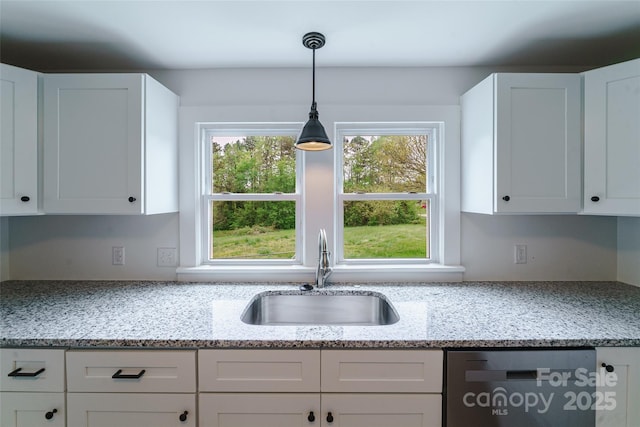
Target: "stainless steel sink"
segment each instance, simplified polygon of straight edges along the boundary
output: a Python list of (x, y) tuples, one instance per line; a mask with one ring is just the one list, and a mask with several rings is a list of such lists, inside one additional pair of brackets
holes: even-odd
[(255, 296), (245, 309), (240, 319), (245, 323), (253, 325), (346, 325), (371, 326), (390, 325), (396, 323), (399, 319), (399, 314), (383, 294), (369, 292), (363, 293), (346, 292), (342, 293), (326, 293), (292, 294), (266, 292)]

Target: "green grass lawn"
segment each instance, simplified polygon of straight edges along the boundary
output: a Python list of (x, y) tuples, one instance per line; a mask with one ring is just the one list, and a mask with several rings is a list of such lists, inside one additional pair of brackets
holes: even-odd
[[(428, 249), (426, 240), (425, 224), (412, 224), (377, 226), (345, 227), (345, 258), (361, 259), (366, 258), (426, 258)], [(224, 231), (215, 231), (213, 235), (215, 249), (214, 258), (258, 259), (262, 258), (291, 259), (295, 252), (295, 230), (272, 230), (256, 228), (245, 228), (236, 230)]]

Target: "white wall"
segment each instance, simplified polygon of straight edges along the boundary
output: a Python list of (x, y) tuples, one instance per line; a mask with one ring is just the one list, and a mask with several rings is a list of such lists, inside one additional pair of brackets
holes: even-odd
[(617, 258), (618, 275), (617, 279), (623, 282), (640, 286), (640, 218), (636, 217), (619, 217), (618, 222), (617, 238), (618, 240), (618, 260)]
[[(179, 223), (177, 214), (144, 217), (112, 216), (45, 216), (8, 219), (10, 242), (10, 275), (12, 279), (136, 279), (171, 280), (176, 277), (173, 269), (156, 267), (156, 251), (158, 247), (178, 247)], [(616, 251), (616, 220), (611, 218), (567, 216), (513, 217), (486, 217), (464, 214), (462, 218), (462, 262), (467, 266), (466, 280), (615, 280), (617, 276)], [(356, 109), (359, 105), (380, 106), (380, 113), (399, 106), (444, 105), (458, 104), (460, 95), (494, 70), (485, 68), (321, 69), (317, 69), (317, 98), (320, 117), (326, 128), (333, 127), (322, 117), (333, 117), (331, 106), (340, 106), (335, 110)], [(309, 69), (258, 69), (254, 70), (220, 69), (192, 71), (150, 71), (152, 75), (180, 95), (182, 108), (201, 106), (226, 106), (237, 111), (260, 111), (259, 117), (280, 117), (281, 108), (300, 108), (300, 116), (289, 120), (306, 121), (311, 95), (311, 74)], [(511, 247), (516, 238), (520, 244), (525, 238), (535, 259), (525, 266), (513, 267)], [(111, 266), (111, 246), (126, 246), (126, 266)], [(563, 71), (553, 67), (529, 71)]]
[[(600, 280), (615, 280), (617, 267), (616, 260), (616, 218), (572, 215), (530, 216), (513, 215), (491, 216), (487, 215), (463, 213), (461, 226), (462, 242), (462, 264), (466, 267), (465, 280)], [(517, 243), (527, 245), (527, 264), (514, 264), (514, 247)]]
[[(142, 280), (175, 280), (175, 268), (157, 267), (157, 247), (178, 247), (178, 214), (166, 214), (150, 216), (58, 216), (16, 217), (10, 218), (11, 270), (11, 279), (122, 280), (131, 279)], [(125, 265), (112, 265), (112, 246), (121, 246), (125, 248)]]

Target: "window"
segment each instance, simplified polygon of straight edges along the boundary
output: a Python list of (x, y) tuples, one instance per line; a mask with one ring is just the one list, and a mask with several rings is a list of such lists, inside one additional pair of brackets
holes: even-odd
[[(181, 138), (194, 144), (180, 144), (180, 266), (177, 271), (178, 280), (307, 282), (313, 280), (318, 258), (318, 230), (326, 228), (333, 269), (331, 282), (461, 280), (464, 269), (460, 266), (459, 155), (459, 106), (358, 107), (340, 106), (326, 112), (323, 121), (334, 144), (333, 150), (309, 153), (292, 149), (294, 140), (303, 124), (284, 121), (290, 117), (298, 117), (299, 107), (272, 110), (222, 107), (185, 109), (181, 114)], [(414, 155), (425, 149), (409, 171), (409, 153), (399, 151), (410, 147)], [(273, 122), (238, 122), (231, 119), (244, 117), (269, 118)], [(225, 174), (235, 155), (243, 158), (244, 163), (234, 163), (236, 175)], [(281, 178), (266, 185), (262, 175), (268, 172)], [(281, 232), (276, 246), (270, 246), (268, 239)], [(228, 122), (209, 122), (210, 117), (227, 118)], [(294, 157), (282, 162), (281, 152), (287, 152)], [(389, 119), (385, 122), (366, 122), (380, 116)], [(396, 239), (396, 248), (379, 244)], [(290, 169), (295, 167), (295, 182), (291, 178)], [(284, 211), (289, 221), (279, 222)], [(293, 210), (295, 229), (290, 229)], [(349, 122), (336, 121), (341, 117), (350, 118)]]
[(381, 258), (390, 263), (414, 264), (431, 262), (437, 252), (437, 239), (432, 238), (437, 228), (437, 208), (436, 155), (438, 128), (437, 124), (421, 123), (374, 123), (352, 124), (342, 123), (337, 125), (336, 152), (338, 176), (336, 187), (337, 191), (336, 220), (337, 235), (342, 237), (342, 244), (337, 247), (337, 261), (352, 263), (379, 263)]
[(205, 130), (203, 139), (204, 181), (201, 207), (203, 211), (201, 216), (205, 222), (206, 237), (201, 240), (205, 246), (202, 251), (205, 263), (301, 263), (298, 225), (301, 215), (298, 154), (294, 146), (296, 134), (285, 126), (261, 129), (258, 125), (249, 125), (235, 129), (226, 125), (220, 125)]

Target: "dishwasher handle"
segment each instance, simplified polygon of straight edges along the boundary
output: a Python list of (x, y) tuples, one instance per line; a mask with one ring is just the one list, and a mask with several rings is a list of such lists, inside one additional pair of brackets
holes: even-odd
[(511, 381), (534, 380), (538, 380), (538, 371), (536, 370), (526, 369), (528, 370), (469, 370), (465, 371), (465, 382), (492, 382)]
[(538, 370), (510, 370), (506, 372), (506, 380), (538, 380)]

